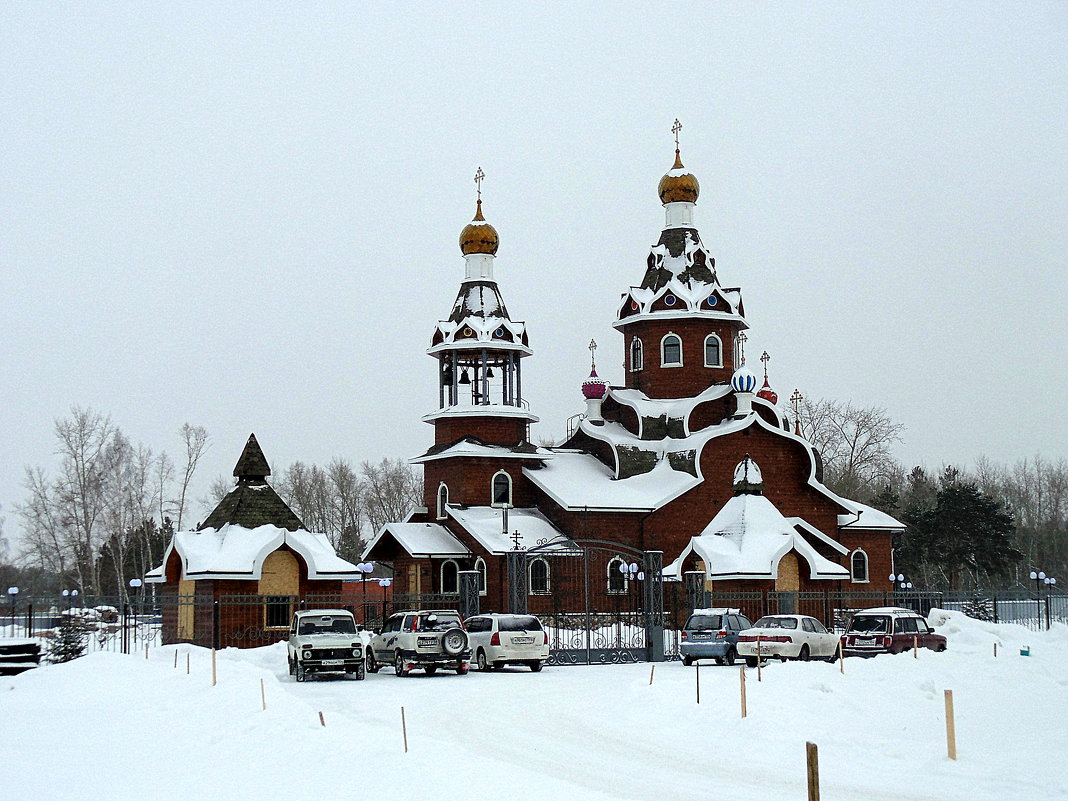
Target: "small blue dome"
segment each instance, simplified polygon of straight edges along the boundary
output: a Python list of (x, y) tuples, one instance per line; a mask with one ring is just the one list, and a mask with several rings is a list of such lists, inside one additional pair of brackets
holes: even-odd
[(739, 392), (752, 393), (756, 386), (756, 377), (743, 363), (735, 372), (731, 380), (731, 386), (735, 392)]

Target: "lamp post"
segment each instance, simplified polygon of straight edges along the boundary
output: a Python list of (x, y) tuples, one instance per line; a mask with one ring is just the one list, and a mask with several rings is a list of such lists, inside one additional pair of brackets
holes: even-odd
[(383, 589), (382, 598), (382, 622), (384, 626), (386, 618), (386, 596), (385, 589), (391, 586), (392, 580), (389, 578), (381, 578), (378, 580), (379, 586)]
[(367, 577), (374, 569), (373, 563), (366, 563), (362, 562), (356, 565), (356, 569), (360, 572), (361, 578), (362, 598), (363, 596), (361, 615), (360, 619), (362, 623), (366, 621), (367, 614), (366, 613), (367, 600), (366, 593), (366, 583)]
[[(137, 578), (133, 578), (129, 580), (129, 585), (134, 594), (137, 594), (143, 583), (141, 579)], [(137, 637), (137, 613), (135, 609), (133, 617), (134, 626), (133, 639), (134, 643), (136, 643)]]
[(8, 593), (11, 603), (11, 636), (14, 636), (15, 621), (17, 596), (19, 592), (19, 588), (16, 586), (8, 587)]
[(1052, 587), (1056, 585), (1056, 578), (1051, 576), (1047, 576), (1044, 571), (1036, 571), (1032, 570), (1029, 575), (1036, 585), (1036, 600), (1038, 604), (1039, 617), (1041, 624), (1042, 608), (1042, 587), (1045, 586), (1046, 590), (1046, 614), (1047, 630), (1050, 626), (1050, 610), (1049, 597), (1052, 590)]

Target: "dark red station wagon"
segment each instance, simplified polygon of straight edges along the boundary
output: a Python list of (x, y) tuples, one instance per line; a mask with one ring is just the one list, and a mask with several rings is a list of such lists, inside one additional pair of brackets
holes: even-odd
[(939, 652), (947, 650), (947, 641), (944, 636), (933, 631), (922, 616), (910, 609), (886, 607), (861, 610), (854, 614), (841, 641), (845, 656), (870, 656), (882, 653), (896, 654), (912, 649), (914, 645)]

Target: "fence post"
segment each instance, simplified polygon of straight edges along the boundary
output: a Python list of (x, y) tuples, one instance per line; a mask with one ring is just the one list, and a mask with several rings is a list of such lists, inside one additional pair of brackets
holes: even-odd
[(663, 584), (663, 551), (645, 551), (643, 555), (643, 571), (645, 576), (642, 588), (643, 592), (644, 622), (648, 661), (653, 662), (665, 661), (664, 634), (664, 607)]
[(458, 572), (459, 584), (460, 606), (459, 610), (461, 618), (465, 620), (479, 614), (479, 583), (480, 573), (476, 570), (463, 570)]
[(513, 614), (526, 614), (528, 610), (527, 605), (526, 551), (512, 550), (506, 552), (506, 556), (508, 580), (508, 613)]
[(129, 636), (128, 632), (129, 610), (129, 604), (125, 601), (122, 607), (121, 630), (121, 635), (120, 639), (121, 645), (121, 653), (125, 655), (129, 653)]
[(212, 610), (212, 646), (215, 650), (220, 648), (221, 634), (220, 627), (221, 615), (220, 600), (214, 600)]

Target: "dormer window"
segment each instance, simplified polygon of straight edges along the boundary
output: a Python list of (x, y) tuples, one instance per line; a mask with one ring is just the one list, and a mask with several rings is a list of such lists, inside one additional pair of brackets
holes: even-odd
[(643, 369), (643, 349), (642, 342), (639, 338), (632, 339), (631, 348), (631, 371), (639, 371)]
[(493, 476), (491, 490), (492, 505), (497, 507), (510, 506), (512, 498), (512, 483), (510, 475), (506, 472), (500, 471)]
[(661, 343), (661, 366), (665, 367), (682, 366), (683, 363), (681, 338), (677, 334), (670, 333), (664, 337)]
[(723, 367), (722, 352), (722, 343), (719, 337), (715, 334), (709, 334), (706, 338), (704, 344), (704, 363), (706, 367)]

